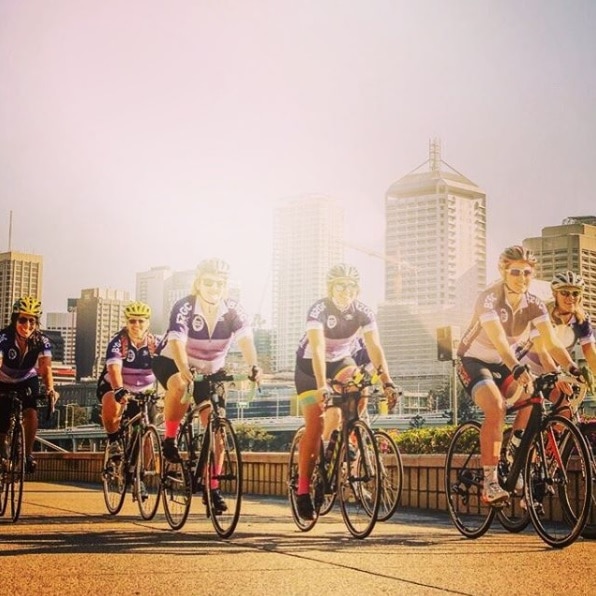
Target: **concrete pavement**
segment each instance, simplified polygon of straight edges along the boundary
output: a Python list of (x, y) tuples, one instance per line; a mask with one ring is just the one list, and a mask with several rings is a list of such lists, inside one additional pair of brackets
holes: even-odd
[(170, 530), (160, 509), (155, 519), (145, 523), (128, 495), (123, 511), (115, 517), (106, 513), (100, 486), (27, 481), (21, 518), (16, 524), (0, 517), (0, 584), (5, 594), (83, 595), (152, 594), (195, 594), (252, 596), (264, 594), (313, 595), (341, 594), (346, 595), (406, 594), (410, 596), (446, 594), (474, 595), (551, 594), (586, 594), (593, 581), (596, 564), (596, 541), (580, 540), (566, 549), (556, 551), (542, 542), (531, 528), (514, 536), (495, 526), (480, 540), (467, 540), (453, 528), (446, 514), (399, 510), (390, 522), (378, 523), (370, 537), (360, 541), (351, 537), (344, 525), (338, 508), (320, 520), (310, 533), (301, 533), (293, 524), (286, 500), (246, 497), (237, 531), (228, 541), (217, 538), (198, 498), (194, 499), (191, 514), (185, 527), (177, 532)]

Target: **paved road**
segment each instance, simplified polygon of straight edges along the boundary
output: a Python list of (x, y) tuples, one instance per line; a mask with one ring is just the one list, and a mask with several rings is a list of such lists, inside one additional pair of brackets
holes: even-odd
[(304, 534), (295, 529), (285, 500), (246, 498), (238, 528), (232, 539), (218, 540), (198, 498), (194, 501), (190, 519), (180, 532), (171, 531), (160, 511), (151, 523), (141, 520), (130, 496), (118, 517), (107, 515), (98, 486), (27, 482), (21, 519), (15, 524), (0, 518), (0, 583), (3, 594), (84, 595), (193, 595), (197, 594), (249, 596), (267, 594), (299, 595), (440, 595), (585, 594), (592, 590), (596, 565), (596, 541), (581, 540), (563, 551), (549, 548), (529, 529), (518, 535), (507, 534), (496, 526), (479, 540), (466, 540), (453, 529), (446, 515), (399, 511), (390, 522), (380, 523), (366, 540), (352, 539), (345, 528), (338, 510), (321, 519), (311, 532)]

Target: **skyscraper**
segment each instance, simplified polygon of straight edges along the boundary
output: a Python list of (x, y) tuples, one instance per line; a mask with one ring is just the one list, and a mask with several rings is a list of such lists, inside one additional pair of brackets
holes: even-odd
[(587, 312), (596, 315), (596, 216), (577, 216), (565, 218), (561, 225), (543, 228), (541, 237), (526, 238), (523, 242), (524, 246), (534, 252), (538, 261), (535, 277), (550, 282), (556, 272), (570, 270), (582, 275), (586, 283), (584, 293), (583, 304)]
[(423, 164), (391, 185), (386, 194), (385, 202), (386, 224), (385, 237), (386, 277), (385, 302), (379, 307), (379, 320), (381, 335), (391, 372), (409, 390), (430, 390), (445, 375), (447, 368), (437, 360), (436, 328), (445, 325), (464, 326), (470, 318), (472, 306), (477, 295), (486, 285), (486, 195), (477, 185), (441, 159), (441, 149), (438, 141), (431, 141), (429, 157)]
[(124, 324), (124, 308), (130, 300), (128, 291), (95, 288), (82, 290), (76, 306), (76, 331), (75, 354), (77, 378), (88, 377), (97, 377), (105, 361), (105, 354), (109, 340)]
[(18, 297), (30, 295), (42, 300), (42, 286), (43, 258), (38, 255), (9, 251), (0, 254), (0, 328), (9, 323), (13, 304)]
[(274, 362), (273, 367), (275, 371), (293, 371), (297, 344), (304, 331), (307, 311), (311, 304), (326, 293), (325, 276), (331, 265), (343, 260), (344, 246), (344, 212), (336, 200), (326, 196), (310, 195), (281, 201), (274, 212), (273, 265), (273, 306), (272, 310), (273, 328), (272, 348)]

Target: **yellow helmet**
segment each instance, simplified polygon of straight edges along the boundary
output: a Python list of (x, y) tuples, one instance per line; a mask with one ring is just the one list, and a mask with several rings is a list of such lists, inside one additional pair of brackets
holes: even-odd
[(127, 305), (124, 310), (124, 314), (127, 320), (128, 319), (136, 317), (151, 318), (151, 308), (146, 304), (142, 302), (138, 301), (134, 301)]
[(32, 296), (26, 296), (18, 298), (14, 303), (12, 311), (14, 314), (21, 313), (27, 315), (33, 316), (38, 318), (42, 315), (41, 303), (38, 299)]

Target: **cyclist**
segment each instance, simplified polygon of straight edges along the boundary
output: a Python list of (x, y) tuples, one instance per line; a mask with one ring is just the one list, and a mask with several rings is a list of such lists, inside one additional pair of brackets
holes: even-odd
[[(124, 308), (125, 325), (110, 340), (107, 347), (105, 366), (98, 379), (97, 396), (101, 404), (101, 412), (102, 422), (108, 438), (108, 449), (111, 456), (119, 456), (121, 448), (118, 440), (122, 415), (127, 404), (130, 392), (141, 392), (151, 389), (155, 386), (156, 378), (151, 367), (151, 361), (156, 348), (157, 338), (149, 332), (151, 308), (143, 302), (133, 301)], [(138, 407), (132, 401), (127, 412), (132, 418), (138, 411)]]
[[(32, 454), (33, 447), (38, 426), (37, 404), (36, 400), (40, 393), (40, 376), (45, 387), (48, 399), (55, 403), (59, 396), (54, 387), (51, 365), (52, 358), (51, 343), (48, 337), (40, 331), (40, 319), (42, 312), (41, 302), (33, 296), (25, 296), (17, 299), (13, 305), (10, 324), (0, 331), (0, 393), (24, 389), (29, 389), (28, 395), (23, 398), (23, 422), (25, 438), (26, 472), (31, 473), (35, 471), (37, 463)], [(10, 400), (0, 398), (0, 456), (5, 459), (7, 455), (6, 438), (10, 421)]]
[(349, 264), (341, 263), (332, 267), (327, 273), (327, 296), (314, 303), (307, 313), (306, 331), (298, 345), (295, 372), (295, 383), (305, 422), (305, 431), (300, 444), (298, 484), (296, 495), (298, 514), (304, 519), (314, 519), (314, 508), (309, 492), (310, 481), (316, 460), (321, 438), (328, 439), (332, 430), (340, 426), (340, 408), (325, 408), (325, 396), (330, 393), (326, 379), (333, 378), (340, 379), (342, 371), (356, 365), (352, 355), (353, 343), (358, 334), (362, 333), (365, 345), (375, 369), (379, 371), (390, 406), (394, 405), (396, 398), (395, 386), (389, 374), (386, 359), (380, 342), (376, 320), (373, 310), (357, 299), (360, 287), (360, 276), (358, 270)]
[[(554, 327), (556, 335), (569, 353), (579, 343), (591, 374), (596, 373), (596, 341), (592, 327), (590, 317), (583, 308), (583, 293), (585, 286), (585, 281), (581, 276), (571, 271), (566, 271), (555, 274), (551, 283), (554, 301), (547, 304), (551, 322)], [(522, 357), (521, 362), (528, 365), (532, 373), (537, 375), (542, 373), (556, 370), (556, 365), (544, 347), (540, 337), (532, 337), (526, 354)], [(562, 395), (569, 395), (573, 392), (566, 383), (558, 384), (549, 397), (555, 404)], [(560, 412), (565, 416), (565, 408)]]
[[(527, 291), (534, 273), (536, 259), (532, 252), (519, 245), (506, 248), (500, 255), (498, 266), (501, 278), (478, 295), (472, 320), (461, 341), (458, 350), (458, 375), (464, 388), (485, 415), (480, 432), (481, 459), (484, 470), (483, 500), (491, 505), (506, 500), (509, 495), (498, 483), (497, 464), (500, 452), (506, 408), (503, 397), (511, 396), (519, 383), (531, 391), (532, 379), (527, 366), (520, 363), (516, 355), (516, 347), (526, 342), (532, 329), (536, 329), (543, 341), (545, 348), (557, 363), (567, 367), (571, 374), (579, 375), (578, 368), (555, 334), (545, 305), (539, 298)], [(530, 409), (524, 408), (519, 411), (513, 426), (515, 430), (525, 428)]]
[[(153, 362), (153, 369), (159, 382), (166, 388), (164, 404), (165, 434), (163, 444), (163, 455), (168, 462), (176, 463), (181, 461), (176, 440), (179, 424), (190, 404), (181, 402), (193, 380), (193, 371), (204, 374), (212, 374), (224, 368), (227, 355), (233, 340), (235, 340), (250, 371), (251, 379), (258, 382), (261, 378), (251, 324), (243, 308), (234, 300), (226, 298), (229, 267), (225, 261), (215, 258), (200, 261), (191, 293), (176, 302), (171, 311), (168, 330), (157, 347), (157, 355)], [(207, 425), (210, 407), (207, 381), (195, 385), (194, 398), (199, 407), (201, 423)], [(225, 511), (227, 507), (215, 481), (210, 488), (213, 497), (212, 501), (216, 509)], [(205, 503), (207, 495), (202, 495)]]

